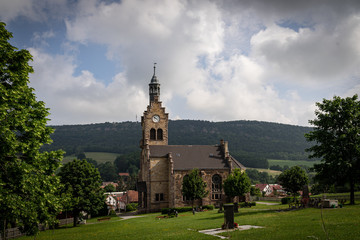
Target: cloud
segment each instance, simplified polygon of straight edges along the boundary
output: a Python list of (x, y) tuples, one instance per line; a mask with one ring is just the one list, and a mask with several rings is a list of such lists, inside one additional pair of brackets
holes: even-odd
[(29, 49), (34, 59), (33, 65), (35, 73), (30, 76), (31, 86), (35, 88), (35, 92), (39, 100), (45, 101), (46, 106), (50, 108), (52, 124), (92, 123), (97, 122), (112, 122), (123, 121), (133, 119), (143, 111), (147, 101), (147, 97), (144, 92), (128, 84), (126, 78), (121, 73), (115, 76), (112, 83), (106, 86), (101, 82), (94, 78), (92, 73), (85, 70), (78, 76), (74, 76), (76, 65), (73, 64), (74, 59), (70, 56), (56, 55), (58, 56), (52, 56), (37, 49)]

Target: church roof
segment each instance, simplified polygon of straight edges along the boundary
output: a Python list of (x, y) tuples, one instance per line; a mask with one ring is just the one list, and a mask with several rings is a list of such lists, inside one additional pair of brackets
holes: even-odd
[[(168, 153), (172, 153), (172, 157), (174, 164), (174, 170), (187, 170), (195, 168), (202, 169), (229, 169), (229, 166), (225, 158), (220, 146), (202, 145), (150, 145), (150, 157), (167, 157)], [(234, 168), (243, 168), (245, 167), (232, 157), (233, 165)]]

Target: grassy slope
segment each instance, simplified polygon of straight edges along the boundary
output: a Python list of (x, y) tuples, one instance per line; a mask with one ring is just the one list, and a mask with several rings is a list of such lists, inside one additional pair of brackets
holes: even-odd
[(267, 169), (255, 168), (246, 168), (249, 169), (254, 169), (260, 172), (266, 172), (270, 175), (274, 177), (279, 175), (283, 172), (279, 171)]
[[(48, 239), (58, 240), (67, 239), (81, 240), (110, 239), (115, 240), (122, 239), (219, 239), (219, 238), (202, 234), (198, 230), (217, 228), (223, 224), (224, 214), (213, 211), (198, 213), (195, 216), (190, 213), (180, 213), (178, 218), (162, 219), (156, 219), (159, 213), (143, 215), (145, 217), (119, 221), (117, 217), (108, 222), (104, 222), (93, 224), (89, 224), (74, 228), (62, 228), (54, 231), (50, 230), (40, 233), (37, 240)], [(244, 231), (238, 231), (222, 234), (236, 239), (327, 239), (322, 227), (321, 220), (321, 209), (316, 209), (312, 208), (294, 211), (279, 212), (274, 210), (282, 208), (287, 208), (287, 206), (278, 205), (272, 206), (259, 205), (252, 208), (240, 209), (240, 213), (235, 214), (235, 221), (241, 225), (252, 225), (263, 226), (263, 229), (255, 229)], [(359, 221), (360, 209), (360, 205), (349, 206), (339, 209), (324, 209), (323, 214), (325, 225), (330, 239), (360, 239), (360, 225)], [(33, 239), (33, 237), (23, 237), (22, 239)]]

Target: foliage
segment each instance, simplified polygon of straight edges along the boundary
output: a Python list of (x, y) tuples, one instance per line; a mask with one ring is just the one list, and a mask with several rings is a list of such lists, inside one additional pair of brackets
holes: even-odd
[(256, 202), (243, 202), (239, 204), (239, 207), (242, 208), (256, 206)]
[(333, 184), (339, 184), (350, 183), (350, 202), (354, 205), (354, 198), (355, 184), (360, 182), (360, 102), (356, 94), (352, 97), (342, 98), (336, 96), (331, 100), (323, 99), (322, 103), (316, 103), (318, 110), (315, 111), (316, 119), (308, 121), (315, 126), (313, 131), (305, 135), (308, 141), (314, 141), (316, 144), (307, 150), (311, 153), (310, 157), (322, 158), (322, 162), (314, 166), (315, 171), (317, 172), (316, 179), (322, 183)]
[(182, 193), (187, 199), (192, 200), (192, 206), (194, 203), (194, 199), (199, 199), (205, 197), (208, 193), (206, 190), (206, 184), (203, 180), (198, 169), (193, 169), (188, 175), (184, 176), (182, 186)]
[[(304, 150), (312, 145), (303, 138), (304, 134), (309, 132), (312, 128), (265, 122), (249, 121), (211, 122), (207, 121), (185, 120), (178, 120), (174, 121), (169, 121), (169, 144), (172, 145), (212, 145), (217, 143), (222, 139), (229, 141), (229, 148), (233, 156), (248, 167), (268, 168), (268, 159), (305, 160), (308, 156)], [(139, 160), (138, 149), (138, 143), (142, 136), (141, 124), (137, 122), (122, 122), (120, 123), (110, 123), (79, 125), (53, 126), (56, 130), (52, 137), (54, 141), (53, 145), (44, 147), (44, 150), (59, 149), (64, 149), (68, 154), (72, 154), (82, 152), (110, 152), (122, 154), (134, 153)]]
[(295, 200), (291, 197), (285, 197), (281, 199), (281, 203), (284, 204), (289, 204)]
[(27, 63), (33, 58), (27, 50), (18, 50), (8, 42), (13, 35), (5, 29), (5, 24), (0, 21), (0, 213), (1, 237), (6, 240), (5, 230), (8, 226), (17, 223), (21, 230), (26, 233), (32, 235), (38, 233), (38, 223), (53, 225), (56, 220), (55, 216), (60, 209), (61, 205), (56, 189), (59, 184), (59, 179), (54, 174), (60, 163), (63, 153), (60, 151), (39, 153), (40, 148), (45, 144), (51, 143), (50, 134), (54, 131), (46, 125), (49, 111), (45, 106), (44, 102), (36, 100), (34, 89), (29, 87), (29, 73), (33, 73), (33, 68)]
[(260, 189), (254, 186), (250, 186), (250, 195), (253, 196), (261, 197), (262, 194), (261, 193)]
[(296, 195), (298, 191), (302, 190), (303, 186), (307, 184), (308, 184), (308, 178), (306, 173), (303, 169), (298, 166), (295, 166), (285, 171), (281, 174), (279, 175), (278, 180), (285, 190), (286, 191), (292, 193), (295, 200)]
[(109, 162), (105, 162), (105, 163), (98, 164), (97, 168), (101, 176), (102, 181), (106, 182), (113, 181), (117, 181), (118, 177), (118, 175), (115, 168), (113, 163)]
[(104, 189), (105, 192), (115, 192), (116, 190), (115, 186), (113, 184), (109, 184), (105, 186)]
[(177, 211), (179, 213), (183, 212), (187, 212), (192, 211), (193, 207), (178, 207), (176, 208), (162, 208), (161, 210), (161, 214), (167, 214)]
[(64, 185), (62, 192), (71, 195), (71, 201), (70, 208), (73, 212), (74, 216), (74, 226), (76, 226), (79, 215), (81, 211), (90, 212), (100, 210), (103, 205), (105, 198), (103, 191), (100, 187), (101, 183), (100, 175), (98, 171), (92, 164), (88, 163), (85, 159), (81, 160), (76, 159), (64, 165), (60, 170), (59, 174), (61, 181)]
[(115, 159), (114, 164), (117, 170), (117, 172), (128, 172), (131, 174), (137, 174), (140, 166), (139, 163), (140, 165), (139, 157), (140, 159), (140, 152), (138, 151), (134, 152), (133, 152), (126, 154), (124, 154), (119, 156)]
[(239, 169), (234, 169), (231, 174), (228, 175), (227, 179), (225, 179), (224, 184), (224, 189), (225, 193), (228, 197), (233, 198), (237, 196), (243, 196), (250, 191), (250, 184), (251, 186), (250, 180), (246, 173), (247, 172), (243, 172)]
[(132, 211), (136, 211), (138, 206), (138, 204), (136, 203), (130, 203), (126, 205), (126, 210), (127, 212)]

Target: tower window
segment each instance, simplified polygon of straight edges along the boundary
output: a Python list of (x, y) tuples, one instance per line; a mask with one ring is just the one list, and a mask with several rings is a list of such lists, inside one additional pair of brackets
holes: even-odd
[(163, 130), (162, 129), (158, 129), (157, 132), (157, 140), (163, 140)]
[(153, 127), (150, 131), (150, 139), (152, 140), (156, 140), (156, 131)]

